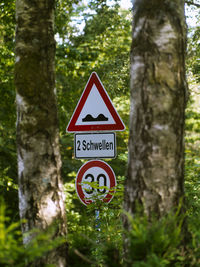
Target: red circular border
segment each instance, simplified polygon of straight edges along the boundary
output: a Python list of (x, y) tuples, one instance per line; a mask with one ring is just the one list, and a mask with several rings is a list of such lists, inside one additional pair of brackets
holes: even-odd
[(103, 201), (108, 203), (109, 202), (112, 200), (114, 191), (112, 188), (116, 186), (116, 180), (115, 175), (112, 169), (108, 164), (103, 161), (97, 160), (91, 160), (83, 165), (79, 170), (77, 175), (75, 183), (76, 185), (76, 190), (79, 197), (82, 203), (86, 205), (92, 203), (92, 200), (85, 200), (85, 196), (83, 192), (81, 184), (84, 173), (90, 168), (93, 167), (99, 167), (103, 169), (108, 175), (110, 179), (110, 189), (108, 193), (103, 200)]

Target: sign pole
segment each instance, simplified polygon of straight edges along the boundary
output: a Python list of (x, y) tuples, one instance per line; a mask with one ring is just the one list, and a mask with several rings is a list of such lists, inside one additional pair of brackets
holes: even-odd
[[(96, 210), (95, 208), (95, 230), (97, 231), (96, 238), (96, 243), (99, 244), (100, 242), (100, 230), (101, 232), (100, 224), (101, 226), (100, 217), (100, 210)], [(96, 250), (97, 256), (98, 254), (98, 247), (97, 245)]]
[(95, 210), (95, 228), (99, 233), (101, 231), (100, 226), (100, 211), (99, 210)]

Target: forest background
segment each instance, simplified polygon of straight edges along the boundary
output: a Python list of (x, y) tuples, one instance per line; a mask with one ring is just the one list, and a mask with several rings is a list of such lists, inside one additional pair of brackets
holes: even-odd
[[(70, 247), (70, 266), (83, 266), (94, 265), (98, 262), (99, 266), (123, 266), (121, 261), (122, 245), (122, 232), (121, 217), (123, 198), (123, 186), (126, 172), (129, 123), (129, 59), (131, 39), (131, 25), (132, 15), (130, 9), (125, 9), (116, 1), (87, 1), (70, 1), (58, 0), (56, 4), (55, 29), (57, 43), (56, 54), (56, 82), (60, 128), (60, 140), (62, 160), (62, 176), (65, 185), (67, 218), (68, 222), (68, 240)], [(189, 231), (192, 237), (188, 247), (190, 252), (187, 256), (181, 248), (177, 249), (177, 242), (180, 242), (180, 233), (176, 232), (177, 240), (173, 240), (172, 233), (163, 231), (173, 218), (168, 218), (153, 230), (147, 229), (145, 218), (135, 218), (133, 225), (134, 248), (136, 252), (135, 260), (139, 266), (169, 266), (171, 262), (176, 261), (178, 266), (200, 266), (200, 232), (199, 228), (200, 214), (200, 154), (199, 150), (200, 140), (200, 80), (199, 76), (200, 68), (200, 26), (199, 6), (196, 0), (197, 5), (186, 4), (188, 23), (187, 72), (189, 91), (189, 99), (186, 112), (185, 155), (185, 190)], [(78, 170), (85, 161), (73, 159), (74, 135), (66, 133), (66, 127), (88, 79), (92, 71), (96, 71), (126, 126), (126, 131), (117, 133), (117, 159), (107, 160), (115, 172), (118, 184), (115, 196), (109, 205), (96, 204), (100, 210), (101, 216), (101, 234), (95, 230), (95, 206), (85, 207), (81, 204), (75, 192), (75, 178)], [(0, 63), (0, 192), (1, 199), (0, 214), (0, 266), (25, 266), (24, 262), (31, 262), (34, 258), (39, 257), (54, 245), (50, 243), (46, 246), (50, 235), (44, 235), (27, 249), (23, 248), (19, 223), (16, 142), (16, 110), (14, 80), (14, 66), (15, 58), (14, 51), (15, 29), (15, 1), (1, 1), (0, 6), (0, 52), (1, 56)], [(196, 23), (192, 23), (194, 19)]]

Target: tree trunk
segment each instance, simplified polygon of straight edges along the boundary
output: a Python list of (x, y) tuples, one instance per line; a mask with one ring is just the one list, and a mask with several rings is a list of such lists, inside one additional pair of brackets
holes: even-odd
[[(155, 0), (151, 1), (147, 0), (136, 0), (134, 7), (131, 58), (131, 98), (130, 121), (129, 156), (127, 178), (125, 188), (125, 198), (124, 207), (126, 211), (133, 215), (135, 211), (137, 202), (142, 205), (146, 214), (150, 217), (155, 214), (159, 217), (167, 213), (177, 206), (184, 193), (184, 117), (186, 101), (185, 55), (186, 33), (184, 10), (184, 1), (180, 0)], [(127, 221), (124, 226), (127, 227)]]
[[(16, 57), (15, 74), (17, 113), (17, 139), (18, 161), (19, 191), (19, 198), (20, 218), (27, 220), (22, 225), (23, 234), (35, 228), (42, 230), (46, 230), (51, 225), (56, 222), (57, 223), (56, 236), (66, 236), (66, 224), (63, 186), (60, 174), (61, 163), (59, 147), (59, 138), (56, 97), (54, 63), (55, 51), (54, 28), (54, 0), (38, 0), (34, 1), (20, 0), (16, 0), (16, 19), (17, 23), (16, 34)], [(66, 244), (49, 253), (37, 266), (44, 266), (44, 264), (53, 264), (60, 267), (66, 266), (67, 245)], [(24, 243), (27, 245), (33, 236), (24, 236)]]

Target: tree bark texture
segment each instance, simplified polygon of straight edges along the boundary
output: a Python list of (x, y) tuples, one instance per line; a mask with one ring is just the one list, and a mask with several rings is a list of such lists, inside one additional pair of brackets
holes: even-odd
[(159, 217), (167, 213), (177, 206), (184, 193), (184, 117), (186, 101), (186, 91), (187, 87), (185, 73), (185, 57), (186, 31), (184, 11), (184, 1), (180, 0), (151, 0), (136, 0), (134, 4), (131, 58), (131, 97), (130, 122), (129, 155), (127, 176), (125, 188), (125, 198), (124, 207), (130, 214), (134, 214), (137, 202), (142, 204), (145, 212), (150, 218), (153, 213)]
[[(27, 220), (22, 225), (23, 234), (35, 228), (41, 230), (45, 230), (51, 225), (56, 222), (57, 223), (56, 236), (66, 236), (66, 222), (64, 202), (64, 193), (60, 173), (61, 163), (59, 147), (59, 138), (56, 97), (54, 63), (55, 51), (54, 28), (54, 0), (16, 0), (16, 53), (15, 76), (16, 91), (17, 115), (17, 139), (18, 161), (19, 191), (19, 200), (20, 218)], [(36, 266), (43, 266), (46, 264), (53, 264), (60, 267), (66, 266), (67, 245), (65, 244), (49, 254)], [(24, 243), (28, 244), (32, 236), (24, 236)]]

